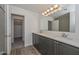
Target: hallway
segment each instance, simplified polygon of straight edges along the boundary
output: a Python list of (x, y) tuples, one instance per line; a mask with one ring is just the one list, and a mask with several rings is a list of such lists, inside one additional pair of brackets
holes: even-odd
[(14, 43), (12, 43), (12, 48), (20, 48), (24, 47), (24, 41), (23, 43), (22, 38), (15, 38)]

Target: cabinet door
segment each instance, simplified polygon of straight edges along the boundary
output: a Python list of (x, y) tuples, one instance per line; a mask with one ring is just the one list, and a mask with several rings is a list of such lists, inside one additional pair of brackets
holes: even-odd
[(60, 44), (63, 48), (62, 47), (63, 51), (63, 55), (79, 55), (79, 49), (72, 46), (66, 44), (60, 43)]
[(33, 34), (33, 44), (36, 49), (39, 49), (39, 35), (35, 34)]
[(48, 40), (49, 47), (47, 53), (49, 55), (54, 55), (55, 53), (55, 41), (52, 39), (48, 39), (49, 41)]
[(35, 45), (38, 50), (39, 48), (39, 35), (36, 34), (35, 37)]
[(79, 49), (74, 47), (67, 44), (61, 43), (56, 41), (55, 44), (55, 55), (78, 55), (79, 53)]
[(39, 44), (39, 49), (40, 53), (44, 54), (45, 56), (47, 53), (48, 42), (47, 42), (45, 37), (41, 36), (40, 35)]
[(54, 43), (55, 49), (55, 55), (60, 55), (60, 50), (59, 49), (60, 45), (59, 47), (59, 42), (55, 41), (55, 45)]
[(46, 37), (40, 36), (39, 42), (40, 40), (39, 44), (40, 48), (40, 52), (45, 55), (53, 55), (54, 53), (54, 41), (51, 39)]

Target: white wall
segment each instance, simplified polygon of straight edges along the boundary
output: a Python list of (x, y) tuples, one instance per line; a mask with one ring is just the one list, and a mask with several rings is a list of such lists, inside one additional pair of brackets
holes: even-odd
[(75, 25), (76, 27), (75, 23), (76, 19), (75, 21), (75, 11), (71, 11), (70, 14), (70, 32), (75, 32)]
[(75, 21), (75, 12), (76, 8), (75, 10), (76, 5), (71, 5), (69, 8), (70, 12), (69, 10), (70, 14), (70, 32), (75, 32), (75, 25), (76, 27), (75, 23), (76, 19)]
[(75, 37), (77, 40), (78, 42), (79, 40), (79, 4), (77, 4), (76, 7), (76, 12), (74, 13), (76, 13), (75, 17), (76, 21), (75, 20), (76, 26), (75, 25), (76, 33)]
[(38, 16), (40, 15), (31, 11), (25, 10), (21, 8), (13, 6), (10, 5), (10, 16), (12, 14), (23, 15), (24, 17), (24, 28), (25, 26), (24, 31), (26, 32), (24, 32), (25, 46), (33, 45), (32, 44), (32, 32), (39, 32), (39, 22), (38, 24), (39, 20), (38, 22), (39, 18)]
[(44, 31), (48, 31), (48, 21), (53, 21), (53, 18), (48, 16), (40, 16), (40, 30), (42, 31), (46, 30)]

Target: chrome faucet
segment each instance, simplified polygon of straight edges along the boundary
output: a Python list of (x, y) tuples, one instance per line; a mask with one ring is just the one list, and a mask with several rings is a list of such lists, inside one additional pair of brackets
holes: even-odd
[(74, 40), (68, 36), (70, 35), (66, 33), (65, 32), (64, 34), (63, 32), (62, 37), (66, 38), (70, 40)]
[(69, 34), (64, 33), (63, 32), (62, 37), (66, 37), (67, 39), (68, 35)]

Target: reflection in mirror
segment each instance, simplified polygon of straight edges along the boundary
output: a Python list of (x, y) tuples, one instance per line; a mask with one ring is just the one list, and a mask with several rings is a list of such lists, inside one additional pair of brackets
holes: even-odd
[(56, 18), (52, 21), (52, 28), (53, 26), (52, 30), (55, 31), (60, 31), (69, 32), (70, 30), (69, 26), (70, 28), (69, 23), (70, 25), (70, 13), (66, 13), (66, 14), (60, 16)]
[(61, 10), (54, 13), (49, 16), (42, 16), (40, 20), (40, 30), (43, 31), (57, 31), (70, 32), (75, 32), (75, 5), (71, 4), (72, 5), (68, 4), (62, 4), (64, 5), (59, 5), (61, 6)]

